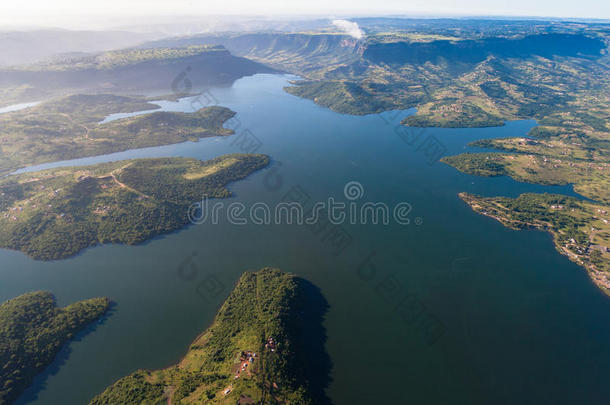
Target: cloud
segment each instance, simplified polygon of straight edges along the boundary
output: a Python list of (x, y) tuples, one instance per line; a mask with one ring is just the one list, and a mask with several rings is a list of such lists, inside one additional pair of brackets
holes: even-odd
[(346, 20), (338, 19), (331, 21), (335, 26), (345, 32), (349, 35), (357, 39), (363, 39), (364, 33), (359, 27), (357, 23)]

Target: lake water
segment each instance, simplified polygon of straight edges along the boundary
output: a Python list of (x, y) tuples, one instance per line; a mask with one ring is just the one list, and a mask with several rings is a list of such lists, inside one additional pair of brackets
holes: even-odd
[[(51, 367), (20, 400), (19, 404), (83, 404), (115, 380), (139, 368), (157, 369), (177, 363), (195, 337), (206, 328), (242, 271), (271, 266), (303, 276), (318, 286), (330, 304), (325, 323), (328, 351), (333, 364), (329, 395), (336, 404), (404, 403), (423, 404), (575, 404), (607, 404), (610, 397), (610, 301), (591, 283), (584, 270), (556, 252), (548, 233), (510, 230), (491, 219), (474, 213), (456, 195), (462, 191), (487, 195), (516, 196), (524, 192), (556, 192), (574, 195), (570, 187), (546, 187), (516, 182), (508, 178), (482, 178), (466, 175), (442, 163), (431, 163), (421, 142), (438, 142), (451, 155), (472, 149), (465, 145), (476, 139), (524, 135), (536, 123), (529, 121), (510, 122), (500, 128), (407, 130), (407, 143), (395, 131), (396, 124), (411, 111), (362, 116), (340, 115), (282, 91), (289, 77), (276, 75), (258, 75), (239, 80), (231, 87), (210, 90), (217, 102), (236, 111), (240, 124), (237, 135), (64, 162), (53, 165), (85, 164), (136, 157), (185, 156), (206, 159), (225, 153), (240, 152), (239, 135), (244, 127), (261, 142), (258, 151), (273, 156), (272, 166), (230, 186), (235, 195), (228, 202), (275, 204), (295, 187), (316, 202), (333, 197), (344, 202), (344, 184), (359, 181), (365, 193), (359, 202), (411, 203), (410, 225), (343, 225), (353, 242), (336, 256), (331, 243), (302, 225), (233, 225), (222, 219), (219, 224), (191, 226), (136, 247), (107, 245), (90, 249), (71, 259), (47, 263), (32, 260), (18, 252), (0, 250), (0, 301), (29, 291), (43, 289), (55, 293), (60, 305), (95, 296), (108, 296), (117, 304), (108, 318), (70, 344)], [(436, 321), (442, 334), (431, 345), (426, 340), (426, 329), (414, 314)], [(166, 110), (190, 112), (199, 105), (189, 98), (163, 104)], [(198, 272), (187, 278), (178, 268), (190, 258)], [(398, 305), (405, 296), (412, 311)]]
[(5, 113), (22, 110), (36, 105), (40, 103), (39, 101), (37, 102), (33, 102), (16, 104), (3, 107), (0, 108), (0, 114)]

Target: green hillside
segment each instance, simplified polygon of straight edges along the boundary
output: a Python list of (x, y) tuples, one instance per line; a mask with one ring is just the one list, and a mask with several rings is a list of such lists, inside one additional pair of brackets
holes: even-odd
[(266, 155), (252, 154), (228, 154), (206, 161), (184, 158), (167, 158), (128, 160), (90, 166), (61, 168), (10, 176), (0, 180), (0, 247), (19, 250), (36, 259), (43, 260), (62, 259), (76, 254), (85, 248), (105, 243), (138, 244), (160, 234), (177, 230), (189, 223), (188, 210), (192, 203), (200, 201), (205, 195), (209, 198), (222, 198), (232, 195), (226, 186), (268, 165), (270, 160)]
[(324, 357), (323, 349), (312, 336), (312, 331), (319, 330), (322, 312), (317, 309), (324, 300), (322, 296), (311, 296), (312, 286), (304, 280), (276, 269), (266, 268), (259, 271), (244, 273), (219, 311), (213, 324), (193, 342), (184, 358), (177, 364), (166, 369), (154, 371), (140, 370), (116, 382), (91, 401), (89, 405), (198, 404), (324, 404), (328, 402), (323, 390), (325, 386), (320, 381), (328, 372), (327, 366), (319, 367), (318, 357)]
[(150, 110), (159, 108), (143, 98), (101, 94), (91, 95), (77, 94), (52, 100), (27, 109), (0, 115), (0, 175), (9, 173), (18, 168), (29, 165), (117, 152), (135, 148), (149, 147), (183, 142), (188, 140), (195, 141), (203, 137), (231, 135), (233, 131), (223, 128), (223, 123), (235, 115), (233, 111), (223, 107), (205, 107), (194, 113), (168, 112), (154, 112), (116, 120), (101, 124), (102, 119), (111, 114)]
[(32, 292), (17, 297), (0, 304), (0, 372), (0, 405), (7, 405), (13, 402), (32, 381), (35, 375), (43, 371), (53, 360), (63, 345), (79, 331), (106, 312), (109, 306), (109, 301), (105, 298), (96, 298), (78, 302), (63, 308), (58, 308), (53, 295), (47, 292)]

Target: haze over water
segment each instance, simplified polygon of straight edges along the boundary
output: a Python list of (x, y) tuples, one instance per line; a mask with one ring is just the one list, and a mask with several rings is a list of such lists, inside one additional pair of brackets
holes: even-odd
[[(194, 225), (139, 246), (103, 246), (90, 249), (74, 258), (53, 262), (36, 262), (17, 252), (0, 250), (0, 302), (31, 290), (47, 289), (56, 295), (61, 305), (96, 296), (107, 296), (118, 304), (110, 316), (91, 333), (80, 335), (22, 397), (20, 404), (83, 404), (117, 379), (139, 368), (157, 369), (177, 363), (195, 337), (210, 324), (218, 308), (242, 272), (270, 265), (303, 276), (319, 286), (330, 305), (326, 320), (327, 348), (333, 364), (329, 393), (335, 404), (369, 404), (382, 398), (384, 403), (469, 404), (602, 403), (610, 397), (610, 346), (610, 302), (589, 280), (585, 271), (555, 251), (550, 235), (542, 232), (508, 230), (494, 220), (472, 212), (456, 195), (462, 191), (486, 195), (516, 196), (524, 192), (553, 192), (574, 195), (570, 187), (546, 187), (516, 182), (509, 178), (480, 178), (464, 174), (439, 162), (432, 164), (421, 150), (401, 140), (394, 128), (408, 112), (390, 112), (360, 117), (338, 114), (283, 92), (289, 76), (258, 75), (238, 80), (232, 87), (211, 89), (219, 104), (235, 110), (242, 128), (247, 128), (263, 143), (258, 152), (272, 156), (273, 165), (229, 187), (236, 195), (226, 202), (239, 201), (250, 207), (254, 202), (278, 203), (295, 185), (308, 193), (312, 201), (324, 201), (331, 197), (344, 202), (344, 185), (357, 180), (365, 191), (359, 202), (411, 203), (410, 225), (344, 225), (353, 242), (339, 255), (333, 255), (332, 247), (304, 226), (217, 224)], [(136, 157), (183, 156), (205, 159), (240, 151), (236, 135), (77, 160), (78, 165)], [(522, 120), (492, 129), (424, 129), (422, 137), (434, 136), (452, 155), (469, 149), (466, 144), (477, 139), (523, 135), (536, 123)], [(444, 332), (434, 344), (428, 345), (421, 327), (402, 318), (395, 308), (402, 297), (407, 297), (442, 323)], [(193, 112), (192, 99), (163, 103), (164, 110)], [(215, 287), (199, 294), (201, 281), (215, 279)], [(179, 272), (181, 264), (193, 262), (190, 273)], [(363, 277), (363, 265), (370, 271)]]

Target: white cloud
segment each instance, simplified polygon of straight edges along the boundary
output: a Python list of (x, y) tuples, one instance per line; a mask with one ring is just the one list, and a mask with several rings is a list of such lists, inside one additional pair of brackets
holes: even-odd
[(359, 27), (357, 23), (351, 21), (339, 19), (332, 20), (332, 22), (335, 26), (345, 32), (349, 35), (357, 39), (363, 39), (364, 33)]

